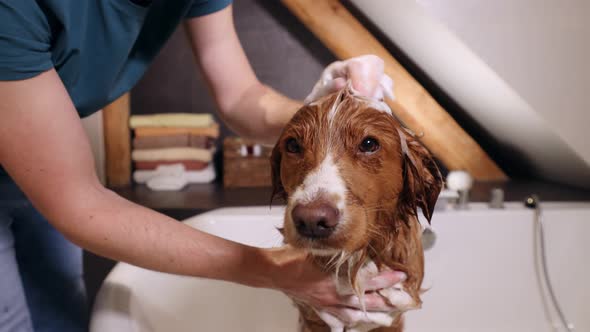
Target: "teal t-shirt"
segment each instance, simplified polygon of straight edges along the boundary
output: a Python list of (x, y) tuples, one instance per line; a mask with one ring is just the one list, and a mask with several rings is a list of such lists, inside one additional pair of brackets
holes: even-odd
[[(0, 0), (0, 81), (28, 79), (54, 67), (61, 78), (81, 118), (92, 114), (131, 89), (145, 72), (147, 67), (178, 25), (185, 19), (209, 14), (227, 7), (233, 0), (35, 0)], [(0, 164), (0, 177), (7, 176)]]
[(84, 117), (100, 109), (133, 87), (171, 34), (183, 19), (209, 14), (224, 8), (230, 4), (231, 0), (35, 0), (1, 0), (0, 5), (0, 80), (19, 80), (29, 78), (54, 67), (68, 91), (80, 115)]

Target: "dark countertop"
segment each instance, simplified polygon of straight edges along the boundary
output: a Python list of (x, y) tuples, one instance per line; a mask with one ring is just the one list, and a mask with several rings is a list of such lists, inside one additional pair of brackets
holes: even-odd
[[(271, 204), (271, 188), (266, 187), (258, 188), (225, 188), (218, 183), (198, 184), (190, 185), (181, 191), (161, 192), (152, 191), (144, 185), (138, 185), (114, 190), (120, 195), (136, 203), (162, 212), (180, 220), (196, 214), (218, 208), (237, 206), (262, 206)], [(490, 191), (495, 188), (504, 189), (506, 201), (520, 201), (530, 194), (537, 194), (543, 201), (590, 201), (590, 190), (586, 190), (538, 181), (513, 180), (506, 182), (481, 182), (475, 183), (470, 194), (470, 201), (485, 202), (489, 201)], [(281, 204), (277, 199), (274, 204)]]
[(540, 181), (526, 180), (511, 180), (506, 182), (481, 182), (475, 183), (470, 194), (470, 200), (476, 202), (488, 202), (490, 198), (490, 191), (495, 188), (501, 188), (505, 194), (505, 201), (522, 201), (531, 194), (537, 194), (542, 201), (567, 202), (565, 201), (576, 202), (590, 202), (590, 189), (583, 189)]
[[(212, 183), (210, 184), (193, 184), (186, 187), (180, 191), (163, 191), (159, 192), (151, 190), (144, 185), (136, 185), (124, 188), (115, 189), (115, 192), (125, 198), (138, 204), (151, 208), (168, 215), (178, 220), (182, 220), (199, 213), (223, 207), (248, 206), (271, 206), (271, 201), (272, 189), (269, 187), (251, 188), (224, 188), (222, 184), (218, 183)], [(274, 204), (280, 204), (279, 200), (275, 200)]]

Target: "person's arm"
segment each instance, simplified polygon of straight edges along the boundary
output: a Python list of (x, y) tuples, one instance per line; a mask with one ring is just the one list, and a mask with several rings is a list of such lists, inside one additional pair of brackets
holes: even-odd
[[(96, 176), (90, 147), (73, 104), (56, 71), (52, 69), (33, 78), (19, 81), (0, 81), (0, 163), (41, 213), (48, 219), (51, 224), (73, 242), (100, 255), (158, 271), (225, 280), (252, 286), (280, 289), (317, 306), (340, 304), (351, 300), (338, 296), (330, 278), (319, 271), (300, 254), (287, 249), (264, 250), (231, 242), (191, 228), (165, 216), (127, 201), (102, 186)], [(399, 279), (393, 274), (371, 283), (376, 287), (392, 286)], [(386, 307), (380, 299), (374, 298), (375, 307)]]
[(217, 104), (220, 115), (232, 130), (244, 137), (274, 144), (284, 126), (298, 109), (302, 106), (301, 102), (293, 100), (277, 92), (259, 81), (253, 71), (237, 37), (233, 22), (230, 5), (221, 11), (208, 15), (187, 20), (186, 26), (196, 60), (206, 79)]
[(255, 260), (263, 258), (263, 254), (258, 250), (233, 243), (194, 230), (156, 212), (143, 208), (125, 200), (103, 187), (97, 179), (90, 147), (73, 104), (55, 71), (51, 70), (31, 79), (11, 82), (0, 82), (0, 162), (38, 210), (61, 232), (69, 239), (80, 246), (104, 256), (161, 271), (222, 279), (243, 278), (235, 281), (251, 284), (264, 284), (265, 280), (255, 280), (264, 275), (250, 276), (242, 264), (258, 264)]
[[(274, 144), (284, 126), (302, 105), (301, 101), (296, 101), (281, 94), (259, 81), (250, 65), (236, 33), (232, 15), (232, 5), (220, 11), (209, 15), (189, 19), (186, 25), (195, 58), (207, 80), (216, 102), (221, 117), (235, 132), (244, 137), (251, 138), (264, 142)], [(376, 57), (368, 66), (355, 60), (338, 66), (337, 78), (326, 89), (333, 91), (338, 90), (345, 86), (347, 79), (351, 80), (353, 87), (362, 94), (371, 96), (380, 84), (379, 79), (383, 71), (383, 61)]]

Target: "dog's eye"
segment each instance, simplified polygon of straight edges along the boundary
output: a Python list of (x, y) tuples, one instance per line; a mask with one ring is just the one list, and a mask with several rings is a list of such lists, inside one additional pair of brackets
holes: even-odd
[(285, 144), (285, 148), (287, 152), (297, 154), (301, 152), (301, 147), (295, 138), (290, 138), (286, 140)]
[(380, 147), (379, 143), (375, 138), (371, 137), (364, 137), (362, 141), (359, 146), (359, 151), (363, 153), (372, 153), (377, 151)]

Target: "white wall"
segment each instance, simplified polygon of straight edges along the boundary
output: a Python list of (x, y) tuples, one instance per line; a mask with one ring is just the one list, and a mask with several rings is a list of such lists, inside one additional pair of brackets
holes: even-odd
[(463, 0), (416, 0), (426, 11), (445, 25), (497, 73), (555, 128), (556, 132), (590, 164), (590, 133), (588, 128), (590, 118), (590, 0), (501, 0), (485, 1)]
[(99, 178), (104, 185), (105, 181), (105, 161), (104, 138), (103, 130), (102, 111), (99, 111), (88, 117), (82, 119), (82, 123), (90, 142), (95, 161), (95, 165), (97, 173)]
[(587, 16), (587, 0), (558, 1), (540, 0), (499, 0), (489, 1), (455, 0), (352, 0), (354, 4), (363, 12), (429, 75), (441, 88), (470, 114), (501, 145), (520, 154), (530, 165), (530, 172), (544, 178), (554, 181), (590, 187), (590, 147), (585, 143), (589, 136), (586, 127), (590, 120), (588, 102), (584, 94), (589, 91), (588, 65), (584, 60), (590, 49), (582, 38), (588, 32), (588, 23), (582, 22)]

